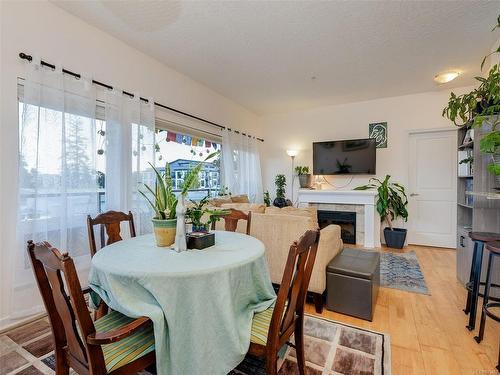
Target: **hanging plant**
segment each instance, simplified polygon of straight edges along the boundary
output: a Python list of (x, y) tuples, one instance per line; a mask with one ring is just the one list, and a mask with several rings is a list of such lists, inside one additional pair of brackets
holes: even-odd
[[(452, 92), (449, 99), (448, 104), (443, 110), (442, 115), (450, 120), (457, 126), (469, 126), (473, 128), (489, 129), (480, 142), (480, 151), (491, 156), (491, 161), (487, 166), (487, 170), (496, 176), (500, 176), (500, 131), (497, 130), (500, 124), (500, 64), (494, 64), (489, 71), (487, 77), (475, 77), (475, 80), (479, 82), (479, 86), (470, 92), (458, 96)], [(482, 71), (487, 58), (495, 54), (500, 53), (500, 45), (496, 50), (484, 57), (480, 67)], [(500, 27), (500, 14), (497, 18), (497, 25), (491, 30), (494, 31)]]

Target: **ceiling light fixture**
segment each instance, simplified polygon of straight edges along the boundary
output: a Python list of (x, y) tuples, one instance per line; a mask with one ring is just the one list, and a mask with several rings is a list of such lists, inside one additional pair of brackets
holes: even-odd
[(447, 72), (441, 73), (439, 74), (434, 77), (434, 81), (440, 84), (448, 83), (456, 78), (460, 75), (460, 72), (456, 71), (449, 71)]

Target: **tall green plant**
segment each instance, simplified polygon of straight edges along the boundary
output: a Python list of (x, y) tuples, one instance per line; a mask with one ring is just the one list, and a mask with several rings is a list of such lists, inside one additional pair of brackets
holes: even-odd
[(279, 198), (285, 198), (286, 186), (286, 179), (285, 175), (281, 174), (278, 174), (275, 178), (276, 193), (276, 197)]
[[(151, 166), (156, 176), (156, 182), (154, 188), (145, 184), (144, 185), (151, 197), (150, 197), (144, 192), (139, 190), (139, 193), (144, 196), (155, 212), (155, 219), (165, 220), (176, 218), (176, 208), (178, 201), (178, 199), (174, 192), (169, 163), (166, 163), (164, 174), (162, 173), (150, 163)], [(198, 181), (198, 177), (200, 172), (203, 167), (203, 163), (211, 159), (220, 153), (218, 152), (214, 152), (206, 157), (203, 162), (199, 162), (195, 167), (190, 170), (185, 178), (183, 186), (180, 195), (185, 197), (194, 184)]]
[(368, 181), (371, 183), (357, 187), (353, 190), (362, 190), (377, 189), (378, 195), (377, 203), (376, 207), (382, 221), (386, 221), (390, 229), (393, 229), (392, 221), (399, 217), (403, 218), (406, 223), (408, 216), (407, 208), (408, 202), (404, 187), (398, 183), (390, 182), (390, 175), (386, 175), (385, 179), (382, 181), (377, 178), (372, 178)]

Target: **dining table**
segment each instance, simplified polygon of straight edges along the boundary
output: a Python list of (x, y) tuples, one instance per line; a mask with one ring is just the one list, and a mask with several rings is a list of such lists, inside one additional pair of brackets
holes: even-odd
[(272, 306), (276, 298), (266, 261), (264, 244), (256, 238), (236, 232), (215, 231), (215, 245), (205, 249), (177, 252), (167, 247), (157, 247), (152, 233), (116, 242), (101, 249), (93, 256), (89, 276), (89, 284), (95, 296), (101, 299), (112, 309), (131, 317), (147, 316), (153, 321), (158, 375), (196, 375), (201, 374), (226, 375), (244, 359), (249, 347), (253, 315)]

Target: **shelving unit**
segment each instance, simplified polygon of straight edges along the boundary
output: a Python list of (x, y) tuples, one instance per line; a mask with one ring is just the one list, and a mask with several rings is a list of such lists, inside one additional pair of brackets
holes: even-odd
[[(464, 284), (468, 282), (474, 244), (469, 237), (469, 231), (500, 232), (500, 195), (495, 190), (495, 177), (488, 172), (485, 166), (487, 162), (484, 155), (480, 153), (479, 142), (485, 130), (479, 129), (474, 129), (474, 141), (464, 142), (468, 127), (464, 126), (458, 130), (457, 147), (458, 163), (464, 155), (466, 150), (470, 150), (468, 155), (473, 157), (473, 166), (468, 169), (472, 172), (459, 176), (464, 170), (464, 166), (458, 165), (459, 170), (457, 182), (457, 278)], [(500, 284), (500, 263), (494, 267), (493, 282)], [(485, 278), (488, 253), (486, 250), (483, 256), (482, 282)], [(492, 290), (492, 294), (498, 297), (500, 294), (498, 290)]]

